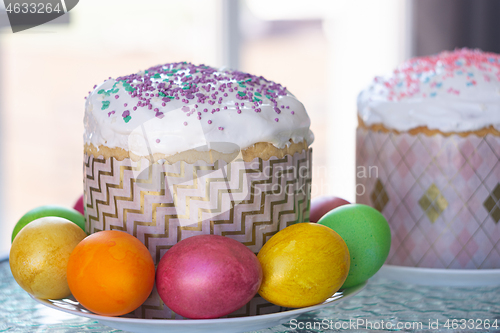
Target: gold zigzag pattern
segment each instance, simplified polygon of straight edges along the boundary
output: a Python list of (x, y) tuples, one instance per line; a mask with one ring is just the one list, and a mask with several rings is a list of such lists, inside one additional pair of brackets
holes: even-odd
[[(193, 185), (174, 185), (173, 203), (152, 203), (152, 222), (134, 221), (133, 233), (136, 234), (138, 225), (156, 226), (156, 215), (158, 207), (175, 207), (177, 203), (177, 190), (182, 189), (198, 189), (197, 170), (217, 170), (219, 166), (217, 162), (213, 167), (193, 167)], [(267, 184), (272, 184), (274, 180), (281, 184), (282, 175), (292, 170), (281, 170), (276, 172), (277, 178), (273, 179), (274, 173), (274, 165), (288, 162), (288, 155), (284, 158), (270, 161), (271, 170), (269, 179), (250, 182), (250, 199), (237, 202), (241, 204), (255, 204), (255, 191), (258, 185)], [(242, 193), (243, 185), (241, 181), (238, 189), (218, 189), (217, 209), (207, 209), (199, 208), (198, 217), (200, 222), (195, 226), (177, 226), (177, 240), (182, 239), (182, 230), (189, 230), (201, 231), (202, 224), (200, 220), (202, 212), (221, 213), (221, 195), (231, 193)], [(106, 190), (106, 201), (95, 199), (97, 216), (89, 215), (89, 222), (98, 221), (100, 216), (99, 205), (109, 206), (110, 201), (110, 189), (123, 189), (124, 175), (125, 170), (130, 171), (140, 171), (140, 165), (134, 167), (120, 166), (120, 184), (105, 184)], [(123, 221), (121, 226), (111, 225), (110, 229), (126, 230), (127, 213), (144, 214), (144, 197), (148, 195), (161, 196), (165, 195), (165, 185), (160, 191), (140, 191), (140, 209), (123, 208)], [(222, 235), (241, 235), (245, 233), (246, 216), (263, 214), (266, 197), (277, 193), (272, 190), (262, 192), (260, 210), (242, 212), (242, 228), (238, 231), (225, 231)], [(102, 193), (101, 184), (101, 176), (113, 176), (115, 167), (112, 160), (109, 171), (99, 170), (97, 174), (99, 188), (89, 187), (91, 203), (87, 204), (88, 208), (94, 209), (94, 193)], [(220, 178), (211, 178), (206, 182), (205, 197), (198, 197), (192, 196), (186, 198), (188, 204), (192, 200), (210, 201), (210, 187), (213, 182), (231, 181), (231, 164), (228, 164), (228, 179)], [(113, 196), (115, 213), (103, 213), (103, 229), (106, 229), (106, 218), (118, 218), (118, 201), (134, 202), (134, 191), (130, 190), (130, 196)], [(170, 218), (184, 218), (189, 219), (189, 209), (184, 216), (175, 214), (165, 216), (165, 234), (146, 234), (146, 247), (149, 242), (149, 238), (169, 237)], [(106, 164), (106, 160), (89, 158), (85, 166), (93, 172), (86, 177), (90, 180), (95, 180), (95, 168), (94, 163)], [(232, 200), (229, 220), (210, 221), (210, 232), (214, 233), (214, 225), (233, 223), (235, 201)], [(244, 243), (249, 246), (256, 244), (256, 229), (259, 225), (272, 224), (273, 220), (268, 221), (254, 222), (252, 228), (252, 241)], [(297, 208), (301, 208), (304, 202), (308, 202), (307, 197), (309, 193), (305, 193), (304, 197), (299, 201), (294, 209), (279, 212), (278, 221), (281, 220), (282, 215), (295, 213)], [(153, 180), (150, 168), (147, 180), (129, 178), (130, 188), (133, 189), (134, 182), (147, 183), (151, 184)], [(242, 180), (243, 173), (255, 173), (262, 172), (263, 168), (262, 160), (259, 160), (259, 169), (245, 169), (239, 170), (239, 176)], [(163, 183), (165, 176), (184, 177), (184, 165), (181, 163), (181, 174), (162, 173), (161, 178)], [(287, 203), (289, 197), (285, 196), (283, 200), (271, 202), (271, 209), (278, 205)], [(299, 215), (306, 216), (309, 203), (304, 208), (298, 210)], [(295, 185), (298, 177), (296, 173), (295, 179), (286, 182), (286, 186)], [(263, 242), (277, 231), (263, 234)], [(307, 161), (307, 157), (297, 162), (298, 166)], [(305, 182), (305, 186), (310, 186), (310, 177)], [(100, 231), (95, 227), (92, 232)]]
[[(94, 221), (98, 222), (100, 214), (99, 205), (110, 206), (110, 189), (119, 190), (123, 189), (125, 179), (125, 172), (140, 171), (140, 162), (136, 167), (120, 166), (120, 184), (104, 184), (106, 192), (106, 201), (94, 199), (96, 194), (102, 194), (101, 177), (106, 176), (114, 177), (115, 169), (115, 160), (111, 158), (109, 168), (99, 169), (97, 173), (97, 188), (89, 186), (90, 202), (87, 207), (96, 210), (96, 217), (88, 214), (89, 232)], [(226, 188), (217, 190), (217, 209), (198, 208), (198, 226), (177, 226), (177, 242), (182, 238), (182, 231), (187, 230), (202, 231), (201, 217), (203, 212), (218, 213), (222, 211), (221, 200), (223, 194), (243, 193), (243, 174), (262, 173), (264, 165), (260, 158), (258, 169), (243, 169), (239, 170), (240, 185), (235, 189)], [(197, 173), (201, 170), (217, 171), (220, 167), (218, 161), (212, 166), (198, 166), (193, 168), (193, 185), (173, 185), (173, 203), (151, 203), (152, 211), (151, 222), (133, 221), (133, 234), (137, 234), (137, 226), (156, 226), (157, 210), (161, 207), (175, 207), (177, 203), (177, 190), (182, 189), (198, 189)], [(123, 219), (121, 226), (109, 225), (109, 229), (116, 229), (126, 231), (128, 213), (144, 214), (145, 195), (165, 196), (165, 176), (185, 178), (185, 165), (181, 161), (181, 173), (177, 174), (162, 172), (160, 176), (161, 182), (161, 191), (140, 191), (140, 209), (123, 208)], [(291, 170), (280, 170), (275, 174), (274, 166), (283, 163), (287, 163), (289, 155), (284, 158), (270, 161), (271, 170), (267, 179), (250, 182), (250, 199), (238, 201), (238, 204), (255, 204), (257, 186), (276, 183), (281, 184), (283, 175), (291, 172)], [(302, 185), (306, 187), (303, 197), (295, 202), (293, 209), (278, 212), (277, 222), (281, 221), (283, 215), (296, 213), (297, 215), (294, 221), (287, 222), (287, 226), (301, 220), (302, 217), (308, 217), (310, 188), (311, 178), (307, 177)], [(118, 201), (134, 202), (134, 182), (152, 184), (153, 180), (152, 171), (149, 167), (147, 180), (130, 177), (128, 180), (131, 191), (129, 196), (113, 196), (114, 213), (102, 213), (103, 221), (103, 229), (106, 229), (106, 219), (111, 218), (118, 219)], [(225, 236), (245, 234), (247, 216), (259, 215), (264, 213), (266, 198), (279, 193), (271, 189), (263, 192), (260, 198), (260, 210), (242, 212), (241, 227), (239, 231), (227, 231), (221, 233)], [(194, 196), (186, 197), (188, 205), (191, 200), (210, 201), (210, 190), (212, 183), (221, 182), (231, 183), (231, 164), (228, 164), (227, 178), (208, 178), (205, 187), (205, 197)], [(170, 237), (170, 219), (189, 218), (189, 208), (184, 215), (165, 215), (165, 221), (164, 234), (145, 234), (145, 244), (149, 249), (149, 238)], [(85, 169), (92, 171), (86, 178), (90, 181), (95, 181), (96, 169), (95, 163), (106, 165), (106, 160), (93, 158), (93, 156), (86, 156)], [(210, 234), (214, 233), (215, 225), (232, 223), (234, 216), (235, 201), (231, 199), (231, 206), (228, 220), (210, 220)], [(304, 162), (310, 168), (311, 159), (306, 157), (297, 161), (296, 173), (292, 179), (285, 182), (286, 188), (297, 184), (299, 177), (298, 171)], [(272, 217), (269, 221), (253, 222), (251, 241), (243, 243), (248, 246), (256, 244), (257, 227), (261, 225), (273, 225)], [(159, 262), (161, 250), (167, 249), (174, 245), (156, 246), (156, 262)], [(288, 198), (286, 194), (282, 200), (271, 202), (271, 213), (276, 205), (288, 203)], [(164, 307), (161, 303), (159, 306), (143, 306), (143, 314), (148, 309), (160, 310)], [(279, 230), (262, 234), (262, 243)], [(101, 230), (94, 227), (91, 232), (96, 232)], [(300, 192), (296, 190), (294, 194)]]

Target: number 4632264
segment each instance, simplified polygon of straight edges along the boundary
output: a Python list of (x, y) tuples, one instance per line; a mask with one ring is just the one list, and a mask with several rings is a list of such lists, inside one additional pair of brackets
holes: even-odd
[(13, 13), (17, 14), (20, 13), (27, 14), (25, 13), (38, 14), (45, 14), (45, 13), (49, 14), (54, 12), (59, 13), (64, 10), (60, 9), (60, 4), (58, 3), (53, 7), (51, 3), (9, 3), (6, 9), (6, 13)]

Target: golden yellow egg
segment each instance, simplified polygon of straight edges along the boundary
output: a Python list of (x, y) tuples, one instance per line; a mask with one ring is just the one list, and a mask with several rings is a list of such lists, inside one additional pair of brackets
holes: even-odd
[(15, 280), (24, 290), (38, 298), (47, 299), (57, 299), (66, 297), (71, 294), (66, 277), (67, 264), (71, 253), (78, 243), (86, 237), (86, 233), (76, 224), (66, 219), (58, 217), (43, 217), (28, 224), (17, 234), (12, 245), (9, 258), (11, 270)]
[(263, 246), (258, 255), (263, 271), (263, 279), (259, 293), (266, 300), (277, 305), (294, 308), (310, 306), (321, 303), (333, 295), (341, 287), (349, 272), (350, 258), (348, 249), (344, 241), (336, 232), (329, 228), (315, 223), (297, 223), (278, 232)]

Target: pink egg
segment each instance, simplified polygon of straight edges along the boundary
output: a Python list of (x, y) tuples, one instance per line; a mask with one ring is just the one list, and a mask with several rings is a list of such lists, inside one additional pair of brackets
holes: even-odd
[(310, 213), (310, 222), (317, 222), (327, 213), (335, 208), (344, 205), (351, 203), (346, 200), (338, 197), (332, 196), (321, 196), (311, 200)]
[(83, 195), (79, 197), (79, 198), (74, 205), (73, 208), (79, 212), (83, 215), (85, 215), (84, 210)]
[(187, 318), (202, 319), (217, 318), (228, 314), (242, 307), (253, 298), (259, 289), (262, 279), (262, 269), (256, 255), (245, 246), (237, 241), (226, 237), (214, 235), (200, 235), (187, 238), (170, 248), (161, 259), (156, 272), (156, 284), (159, 295), (165, 304), (176, 313)]

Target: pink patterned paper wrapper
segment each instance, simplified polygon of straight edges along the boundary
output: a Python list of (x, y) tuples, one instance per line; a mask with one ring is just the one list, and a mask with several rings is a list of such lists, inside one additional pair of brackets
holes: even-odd
[(482, 137), (471, 135), (464, 137), (457, 135), (444, 136), (439, 134), (432, 136), (376, 132), (357, 128), (357, 182), (356, 186), (357, 202), (375, 207), (386, 217), (391, 227), (392, 237), (391, 249), (386, 264), (402, 266), (457, 269), (500, 269), (500, 137), (489, 135)]
[[(266, 161), (258, 158), (246, 163), (239, 157), (229, 163), (219, 160), (212, 164), (200, 161), (194, 164), (179, 162), (172, 164), (150, 164), (146, 158), (136, 162), (128, 158), (122, 161), (85, 154), (84, 160), (85, 212), (87, 233), (93, 233), (103, 230), (122, 230), (135, 236), (148, 248), (156, 265), (167, 250), (181, 240), (195, 235), (210, 234), (226, 236), (240, 241), (256, 254), (271, 236), (288, 225), (309, 220), (311, 177), (311, 149), (280, 158), (273, 157)], [(180, 317), (165, 306), (154, 288), (150, 298), (132, 314), (139, 318), (175, 319)], [(273, 305), (256, 296), (250, 303), (230, 316), (246, 316), (281, 311), (280, 307)]]

